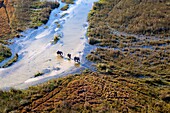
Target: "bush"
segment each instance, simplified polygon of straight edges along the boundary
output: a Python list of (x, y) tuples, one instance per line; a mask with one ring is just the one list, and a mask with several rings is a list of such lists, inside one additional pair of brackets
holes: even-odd
[(38, 73), (33, 76), (35, 77), (41, 76), (45, 73), (38, 72)]
[(12, 56), (12, 54), (9, 48), (1, 44), (0, 45), (0, 62), (4, 60), (6, 58), (8, 58)]
[(67, 5), (63, 6), (61, 9), (62, 11), (66, 11), (69, 7), (68, 3)]
[(88, 54), (86, 58), (91, 61), (96, 62), (101, 60), (99, 57), (93, 54), (89, 54), (89, 56)]
[(52, 43), (55, 44), (61, 39), (59, 37), (61, 36), (54, 36), (54, 39)]
[(89, 38), (89, 44), (93, 45), (99, 43), (100, 41), (94, 38)]
[(74, 1), (76, 0), (62, 0), (62, 2), (64, 2), (68, 4), (74, 4)]
[(10, 66), (14, 63), (17, 62), (18, 58), (18, 54), (17, 53), (14, 57), (1, 67), (6, 68)]

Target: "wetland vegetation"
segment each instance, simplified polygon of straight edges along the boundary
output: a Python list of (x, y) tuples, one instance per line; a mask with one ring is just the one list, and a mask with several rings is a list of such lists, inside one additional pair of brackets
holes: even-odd
[[(1, 28), (0, 33), (0, 44), (8, 44), (8, 39), (10, 39), (14, 37), (20, 37), (20, 32), (21, 32), (26, 29), (31, 28), (39, 28), (37, 27), (43, 24), (46, 24), (49, 18), (51, 10), (60, 6), (58, 2), (50, 2), (46, 1), (44, 2), (40, 2), (40, 0), (21, 0), (9, 1), (5, 0), (5, 4), (7, 9), (9, 13), (9, 17), (10, 23), (6, 23), (8, 22), (3, 8), (0, 9), (0, 24)], [(0, 62), (4, 60), (6, 58), (11, 56), (9, 51), (10, 51), (9, 49), (5, 49), (3, 48), (8, 48), (1, 45), (0, 45), (3, 50), (0, 55)], [(9, 53), (6, 57), (6, 54), (5, 53)]]
[(67, 77), (56, 79), (35, 87), (31, 87), (26, 90), (16, 90), (12, 89), (8, 92), (1, 92), (0, 101), (1, 107), (0, 112), (7, 112), (11, 111), (20, 112), (66, 112), (64, 113), (71, 112), (99, 112), (97, 111), (106, 112), (111, 112), (109, 111), (118, 112), (141, 112), (145, 113), (146, 112), (151, 113), (149, 112), (160, 113), (158, 112), (168, 113), (170, 109), (169, 108), (169, 91), (168, 93), (169, 87), (166, 85), (169, 84), (159, 79), (149, 79), (143, 78), (145, 79), (130, 77), (124, 77), (113, 75), (110, 76), (92, 72), (85, 72), (81, 74), (71, 75)]
[(67, 5), (63, 6), (61, 9), (62, 11), (66, 11), (69, 7), (68, 3)]
[(5, 46), (1, 44), (0, 45), (0, 62), (4, 60), (6, 58), (7, 58), (11, 57), (12, 53), (11, 53), (10, 49)]
[(41, 76), (45, 73), (39, 72), (38, 72), (33, 76), (36, 77)]
[(88, 69), (80, 74), (70, 75), (69, 76), (52, 80), (40, 85), (31, 87), (26, 90), (18, 90), (12, 89), (8, 92), (4, 91), (0, 91), (0, 112), (49, 112), (53, 113), (68, 112), (73, 112), (77, 113), (81, 112), (86, 113), (109, 112), (138, 113), (136, 112), (147, 113), (170, 113), (170, 37), (169, 39), (170, 30), (168, 18), (170, 14), (170, 10), (169, 8), (170, 2), (167, 0), (158, 1), (160, 0), (101, 0), (95, 3), (93, 9), (89, 14), (88, 20), (89, 24), (87, 35), (89, 39), (89, 43), (97, 47), (97, 49), (91, 51), (87, 56), (87, 60), (94, 62), (98, 72), (92, 72)]
[(61, 1), (66, 3), (67, 4), (74, 4), (75, 2), (75, 0), (61, 0)]
[[(48, 20), (51, 10), (55, 8), (59, 7), (59, 3), (57, 2), (50, 2), (46, 1), (44, 2), (40, 2), (40, 0), (17, 0), (10, 2), (11, 1), (7, 1), (5, 2), (7, 9), (8, 11), (9, 9), (10, 15), (9, 13), (10, 21), (11, 31), (7, 33), (8, 32), (2, 32), (6, 30), (2, 30), (0, 33), (1, 40), (3, 39), (7, 39), (12, 38), (17, 34), (24, 30), (28, 28), (36, 28), (41, 25), (46, 23)], [(3, 25), (3, 26), (0, 28), (8, 30), (8, 26), (5, 26)], [(0, 9), (3, 16), (3, 13), (4, 15), (3, 9)], [(2, 21), (4, 22), (3, 24), (5, 24), (6, 21)]]
[(10, 66), (16, 62), (17, 62), (18, 58), (18, 54), (14, 54), (16, 55), (10, 60), (3, 65), (2, 68), (6, 68)]
[[(114, 11), (119, 6), (118, 10), (127, 12), (127, 11), (131, 12), (131, 7), (138, 7), (142, 4), (149, 8), (148, 4), (152, 4), (156, 9), (158, 4), (163, 7), (168, 9), (167, 5), (169, 2), (165, 0), (164, 2), (156, 2), (156, 3), (152, 1), (144, 2), (129, 0), (125, 1), (123, 0), (113, 1), (115, 0), (108, 1), (102, 0), (95, 4), (92, 11), (89, 14), (89, 26), (87, 34), (89, 38), (89, 43), (93, 45), (102, 46), (93, 51), (86, 57), (90, 60), (96, 62), (98, 67), (99, 71), (105, 71), (110, 70), (109, 72), (117, 74), (121, 73), (121, 75), (137, 76), (140, 75), (156, 77), (157, 76), (161, 77), (166, 78), (170, 75), (170, 38), (164, 36), (169, 36), (169, 31), (165, 31), (161, 36), (157, 36), (163, 32), (156, 32), (151, 34), (155, 36), (146, 36), (148, 33), (144, 31), (142, 33), (146, 34), (141, 36), (137, 35), (127, 34), (117, 31), (116, 30), (117, 34), (115, 34), (114, 28), (121, 31), (121, 30), (116, 28), (112, 22), (106, 21), (101, 20), (107, 20), (111, 19), (110, 15), (114, 16), (118, 13), (112, 13), (111, 12)], [(127, 19), (133, 23), (134, 18), (138, 18), (134, 14), (130, 15), (129, 13), (130, 18), (124, 17), (118, 17)], [(156, 10), (154, 13), (155, 15), (153, 19), (161, 18), (160, 22), (161, 21), (166, 21), (167, 25), (169, 22), (165, 20), (168, 18), (162, 18), (158, 16)], [(141, 12), (145, 14), (150, 13), (147, 8), (141, 10)], [(159, 25), (150, 21), (150, 24), (154, 24), (156, 30), (159, 26)], [(166, 10), (166, 14), (170, 16), (170, 10)], [(119, 24), (129, 24), (123, 21)], [(164, 27), (170, 29), (166, 25), (162, 24)], [(103, 68), (101, 65), (101, 63), (106, 65)], [(112, 14), (108, 15), (104, 15), (104, 13), (109, 14), (107, 13), (111, 13)], [(134, 33), (139, 33), (136, 28), (136, 30)], [(145, 22), (149, 18), (145, 17)], [(146, 25), (141, 22), (141, 26)], [(123, 8), (126, 6), (126, 10)], [(160, 8), (159, 11), (163, 11)], [(141, 16), (143, 15), (139, 15), (139, 17)], [(148, 29), (150, 28), (148, 25)], [(108, 12), (107, 11), (112, 11)], [(123, 14), (125, 13), (120, 13)]]

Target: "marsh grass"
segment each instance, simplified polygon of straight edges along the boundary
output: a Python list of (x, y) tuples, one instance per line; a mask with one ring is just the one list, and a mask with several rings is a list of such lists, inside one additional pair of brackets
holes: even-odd
[[(86, 57), (91, 61), (96, 62), (96, 66), (99, 72), (103, 73), (109, 71), (107, 70), (112, 70), (112, 74), (113, 73), (123, 76), (132, 76), (136, 77), (145, 76), (149, 76), (151, 77), (156, 76), (167, 77), (170, 73), (170, 61), (169, 38), (164, 36), (164, 34), (168, 36), (170, 30), (165, 30), (162, 35), (162, 31), (158, 32), (153, 32), (161, 25), (163, 30), (167, 28), (167, 24), (160, 23), (163, 22), (170, 23), (166, 20), (169, 13), (169, 9), (165, 15), (163, 14), (165, 13), (159, 14), (163, 11), (168, 8), (166, 4), (168, 1), (166, 0), (160, 3), (159, 1), (155, 2), (148, 0), (145, 4), (145, 1), (121, 0), (123, 1), (117, 0), (118, 1), (112, 0), (101, 0), (94, 4), (93, 10), (89, 13), (88, 18), (89, 24), (87, 36), (92, 40), (88, 42), (93, 45), (97, 45), (106, 48), (99, 48), (91, 52), (92, 53)], [(149, 35), (159, 35), (159, 37), (152, 37), (142, 36), (142, 37), (126, 35), (117, 35), (113, 33), (114, 29), (125, 32), (129, 32), (131, 30), (135, 30), (131, 33), (135, 33)], [(137, 29), (129, 29), (129, 26), (133, 26), (134, 20), (139, 22), (137, 23), (144, 27), (138, 29), (144, 29), (139, 31), (138, 33)], [(154, 25), (154, 28), (148, 27), (150, 26), (145, 26), (145, 23), (149, 24)], [(153, 21), (157, 23), (153, 23), (152, 19), (157, 20), (159, 18), (160, 22)], [(101, 68), (102, 64), (108, 65), (105, 68)], [(151, 19), (147, 14), (154, 15)], [(151, 7), (149, 5), (156, 10), (150, 10)], [(153, 33), (147, 30), (152, 29)], [(137, 8), (141, 10), (133, 10)], [(161, 15), (164, 15), (164, 17), (164, 18), (160, 16)], [(123, 28), (125, 24), (126, 28)], [(145, 17), (145, 19), (141, 18)], [(145, 21), (144, 23), (141, 21)]]
[[(168, 113), (169, 109), (169, 105), (167, 101), (163, 101), (164, 99), (168, 99), (168, 88), (164, 83), (163, 85), (164, 89), (157, 86), (150, 85), (150, 83), (145, 81), (153, 81), (149, 78), (139, 79), (135, 79), (130, 77), (128, 78), (112, 76), (106, 76), (102, 74), (87, 71), (81, 74), (71, 75), (67, 77), (56, 79), (40, 85), (28, 88), (27, 90), (18, 90), (12, 89), (8, 92), (0, 91), (1, 96), (0, 97), (0, 105), (1, 103), (0, 110), (2, 112), (6, 111), (8, 112), (12, 111), (19, 112), (61, 112), (65, 111), (74, 112), (84, 112), (88, 111), (93, 112), (111, 112), (109, 111), (116, 112), (122, 112), (126, 107), (128, 110), (128, 112), (158, 112), (162, 111), (163, 112)], [(157, 80), (159, 85), (163, 83)], [(40, 105), (42, 106), (37, 106)]]
[(36, 77), (41, 76), (45, 73), (39, 72), (38, 72), (33, 76)]
[[(162, 40), (158, 38), (162, 41), (157, 41), (153, 39), (140, 38), (131, 36), (117, 36), (112, 33), (105, 22), (110, 22), (108, 21), (102, 21), (109, 16), (109, 11), (113, 9), (113, 6), (119, 10), (123, 10), (132, 5), (138, 6), (139, 1), (129, 0), (101, 0), (97, 3), (95, 3), (93, 10), (89, 15), (88, 19), (90, 23), (88, 31), (88, 36), (100, 41), (97, 45), (105, 46), (105, 48), (100, 47), (90, 53), (87, 57), (90, 61), (95, 61), (98, 72), (94, 72), (86, 71), (81, 74), (77, 74), (49, 81), (43, 84), (37, 86), (31, 87), (26, 90), (20, 91), (15, 90), (11, 92), (6, 92), (0, 91), (0, 112), (8, 111), (19, 112), (66, 112), (116, 112), (126, 112), (135, 113), (139, 112), (146, 113), (157, 113), (161, 112), (166, 113), (170, 113), (170, 83), (169, 79), (170, 71), (170, 50), (169, 41)], [(132, 17), (127, 17), (127, 20), (121, 17), (122, 21), (118, 24), (117, 20), (114, 25), (118, 26)], [(147, 9), (146, 7), (140, 11)]]
[[(136, 95), (141, 94), (137, 100), (142, 97), (143, 98), (147, 98), (149, 103), (154, 100), (150, 99), (146, 97), (148, 96), (161, 99), (161, 101), (155, 100), (158, 104), (151, 104), (156, 107), (150, 108), (148, 102), (140, 101), (141, 104), (146, 104), (149, 106), (141, 107), (143, 106), (134, 105), (127, 101), (123, 104), (119, 103), (114, 100), (110, 98), (105, 102), (109, 102), (114, 101), (115, 109), (120, 112), (124, 108), (128, 108), (129, 112), (161, 112), (160, 106), (162, 106), (162, 101), (166, 102), (166, 105), (169, 106), (169, 94), (170, 90), (168, 88), (170, 85), (169, 77), (170, 73), (170, 48), (169, 38), (163, 36), (169, 36), (169, 32), (167, 29), (163, 34), (162, 31), (154, 32), (157, 26), (154, 28), (147, 27), (142, 23), (138, 23), (145, 27), (137, 29), (127, 28), (133, 24), (134, 14), (139, 12), (132, 9), (135, 7), (139, 7), (142, 3), (143, 7), (149, 7), (148, 4), (152, 4), (152, 8), (157, 7), (155, 3), (152, 2), (144, 4), (142, 0), (140, 4), (138, 4), (139, 1), (124, 0), (120, 1), (109, 0), (109, 1), (104, 0), (100, 0), (99, 2), (94, 4), (93, 10), (89, 13), (88, 20), (90, 24), (88, 29), (87, 36), (92, 39), (92, 42), (95, 42), (96, 40), (100, 40), (98, 43), (89, 43), (93, 45), (102, 46), (94, 50), (88, 55), (87, 54), (87, 59), (96, 63), (96, 67), (98, 72), (102, 74), (109, 75), (113, 77), (122, 77), (118, 80), (121, 81), (123, 76), (125, 82), (133, 79), (136, 82), (133, 82), (135, 87), (131, 86), (131, 89), (135, 91), (131, 95)], [(116, 30), (122, 31), (142, 34), (149, 35), (159, 35), (159, 37), (150, 37), (144, 36), (142, 37), (126, 35), (118, 35), (114, 34), (113, 29), (118, 29)], [(158, 9), (151, 13), (155, 14), (154, 18), (158, 18), (157, 11), (161, 9)], [(167, 2), (165, 1), (159, 4), (161, 8), (166, 8), (162, 6)], [(139, 22), (143, 21), (147, 21), (150, 17), (145, 17), (146, 20), (142, 20), (138, 19)], [(149, 10), (141, 12), (147, 15)], [(144, 86), (147, 85), (151, 88), (150, 91)], [(166, 28), (168, 26), (162, 24), (162, 28)], [(160, 21), (166, 21), (165, 18), (161, 18)], [(116, 10), (122, 12), (122, 13), (116, 13), (115, 14)], [(135, 16), (141, 18), (140, 14)], [(119, 84), (118, 89), (123, 86)], [(168, 112), (170, 110), (163, 110), (164, 112)], [(124, 11), (133, 13), (123, 13)], [(152, 29), (153, 31), (149, 31), (146, 29)], [(143, 88), (139, 88), (142, 84)], [(113, 81), (118, 83), (115, 79)], [(151, 21), (150, 24), (154, 24)], [(109, 111), (110, 106), (107, 110)], [(125, 24), (126, 30), (124, 27)], [(143, 29), (139, 31), (139, 29)], [(107, 87), (110, 88), (110, 86)]]
[(61, 8), (62, 11), (66, 11), (69, 7), (69, 4), (67, 4)]
[(5, 46), (1, 44), (0, 45), (0, 62), (1, 62), (6, 58), (7, 58), (11, 57), (12, 53), (11, 53), (10, 49)]
[[(50, 15), (51, 10), (59, 7), (59, 3), (57, 2), (49, 2), (47, 1), (41, 2), (38, 0), (16, 0), (18, 1), (8, 2), (7, 6), (8, 7), (6, 8), (10, 10), (9, 14), (10, 20), (10, 24), (11, 28), (10, 32), (4, 33), (3, 33), (1, 38), (5, 39), (9, 39), (14, 37), (17, 34), (22, 31), (28, 28), (36, 28), (41, 25), (44, 24), (46, 24)], [(5, 26), (2, 26), (2, 30), (6, 29), (5, 28)]]
[(69, 4), (74, 4), (75, 0), (61, 0), (61, 1), (66, 3)]
[[(144, 48), (134, 49), (130, 48), (126, 51), (111, 50), (105, 49), (97, 49), (94, 53), (94, 51), (89, 55), (87, 57), (88, 59), (97, 63), (104, 63), (108, 66), (105, 69), (106, 72), (106, 69), (110, 69), (114, 71), (117, 74), (121, 71), (120, 75), (121, 74), (122, 74), (130, 76), (137, 76), (141, 74), (141, 75), (148, 76), (157, 76), (161, 75), (163, 76), (167, 76), (170, 74), (170, 70), (169, 72), (170, 66), (168, 62), (170, 61), (169, 56), (170, 56), (169, 52), (165, 52), (158, 49), (159, 50), (142, 49)], [(100, 72), (100, 69), (99, 70)]]
[[(18, 1), (8, 2), (11, 3), (8, 7), (10, 8), (10, 15), (14, 15), (12, 16), (10, 16), (11, 23), (10, 21), (11, 30), (9, 34), (9, 32), (5, 33), (2, 34), (0, 41), (0, 43), (7, 44), (8, 44), (6, 40), (10, 39), (14, 37), (20, 37), (20, 32), (28, 28), (37, 28), (43, 24), (46, 24), (50, 15), (52, 9), (60, 7), (58, 2), (50, 2), (44, 1), (46, 2), (41, 2), (38, 0), (16, 0)], [(4, 46), (0, 45), (0, 53), (1, 51), (0, 58), (0, 62), (7, 58), (11, 56), (11, 53), (9, 49), (6, 48), (8, 47), (2, 47)], [(1, 29), (2, 31), (7, 28), (3, 25)], [(15, 7), (12, 6), (16, 5), (15, 6)]]
[(53, 44), (55, 44), (60, 40), (61, 36), (59, 35), (55, 35), (53, 40), (52, 43)]
[[(14, 29), (17, 27), (18, 30), (18, 28), (21, 29), (25, 29), (30, 27), (35, 28), (38, 26), (43, 25), (41, 24), (46, 24), (50, 15), (51, 10), (58, 7), (59, 5), (59, 3), (55, 2), (50, 2), (44, 1), (46, 2), (34, 1), (24, 1), (25, 4), (20, 4), (20, 3), (23, 0), (18, 1), (17, 3), (20, 7), (21, 8), (17, 8), (15, 13), (16, 17), (12, 22), (14, 23), (12, 24)], [(26, 16), (27, 16), (27, 18), (23, 18)], [(26, 8), (23, 8), (24, 7)]]
[(54, 43), (56, 43), (60, 40), (59, 36), (54, 36)]
[(94, 38), (89, 38), (89, 44), (93, 45), (99, 43), (100, 41)]
[(14, 57), (3, 65), (2, 68), (6, 68), (10, 66), (16, 62), (17, 62), (18, 58), (18, 54), (17, 53)]
[(128, 0), (100, 0), (100, 2), (95, 3), (93, 9), (89, 14), (88, 18), (89, 22), (89, 36), (91, 36), (98, 35), (96, 36), (102, 38), (103, 35), (107, 37), (107, 39), (110, 33), (108, 27), (110, 27), (118, 30), (119, 31), (123, 31), (136, 34), (152, 35), (163, 36), (168, 36), (170, 35), (169, 18), (170, 12), (167, 3), (169, 3), (168, 0), (165, 0), (161, 2), (158, 0), (156, 0), (156, 2), (152, 0), (142, 1), (136, 0), (138, 1)]
[(63, 13), (65, 14), (62, 14), (60, 18), (63, 18), (69, 14), (67, 13)]

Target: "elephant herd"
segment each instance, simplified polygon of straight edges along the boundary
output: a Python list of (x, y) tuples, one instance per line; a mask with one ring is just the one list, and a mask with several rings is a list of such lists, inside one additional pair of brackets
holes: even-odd
[[(75, 62), (80, 63), (80, 57), (76, 57), (75, 55), (74, 60)], [(57, 55), (61, 55), (59, 56), (63, 57), (63, 52), (61, 51), (57, 51)], [(71, 54), (68, 53), (67, 56), (70, 60), (71, 58)]]

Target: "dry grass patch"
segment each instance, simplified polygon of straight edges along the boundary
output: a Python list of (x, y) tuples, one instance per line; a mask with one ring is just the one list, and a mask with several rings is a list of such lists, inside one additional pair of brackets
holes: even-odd
[[(1, 103), (2, 101), (4, 106), (0, 107), (1, 112), (6, 109), (6, 105), (7, 103), (9, 108), (12, 108), (7, 111), (13, 110), (17, 112), (64, 112), (62, 111), (69, 112), (102, 112), (114, 112), (122, 112), (126, 110), (133, 113), (138, 112), (158, 112), (162, 111), (166, 113), (170, 112), (169, 105), (169, 101), (163, 101), (168, 98), (168, 95), (170, 91), (168, 88), (168, 84), (163, 84), (162, 88), (157, 86), (163, 83), (158, 79), (151, 79), (147, 78), (141, 79), (128, 78), (112, 76), (108, 76), (96, 73), (88, 72), (89, 73), (84, 73), (80, 75), (69, 76), (64, 78), (60, 79), (53, 80), (41, 85), (35, 87), (31, 87), (27, 90), (21, 91), (5, 92), (1, 92)], [(12, 102), (15, 102), (15, 107), (13, 106)], [(150, 85), (153, 81), (155, 85)], [(156, 84), (154, 81), (157, 81)]]

